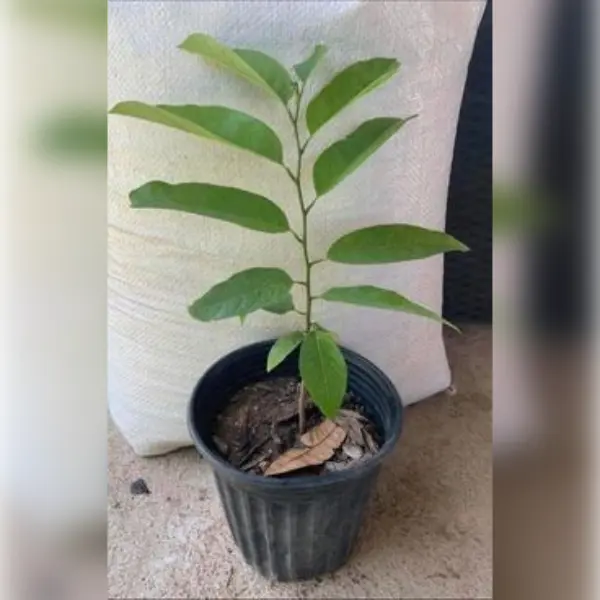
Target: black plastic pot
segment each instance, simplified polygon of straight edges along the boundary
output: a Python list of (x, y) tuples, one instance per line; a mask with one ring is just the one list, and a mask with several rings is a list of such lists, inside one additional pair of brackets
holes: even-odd
[(348, 387), (362, 402), (366, 414), (372, 419), (384, 443), (376, 457), (347, 470), (321, 475), (303, 475), (287, 478), (271, 478), (245, 473), (233, 467), (219, 455), (212, 438), (215, 417), (222, 411), (236, 392), (247, 384), (275, 376), (297, 375), (297, 353), (293, 354), (271, 374), (265, 372), (266, 358), (273, 340), (244, 347), (222, 358), (207, 371), (196, 386), (189, 406), (188, 417), (189, 430), (198, 450), (212, 466), (220, 495), (233, 536), (246, 561), (267, 578), (282, 581), (309, 579), (341, 567), (348, 559), (360, 528), (366, 503), (373, 488), (383, 459), (391, 452), (400, 435), (402, 420), (402, 405), (398, 393), (386, 375), (370, 362), (353, 351), (343, 349), (349, 368)]

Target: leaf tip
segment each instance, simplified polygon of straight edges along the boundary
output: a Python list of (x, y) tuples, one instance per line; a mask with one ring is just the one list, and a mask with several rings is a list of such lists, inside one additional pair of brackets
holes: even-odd
[(203, 298), (201, 297), (192, 304), (188, 306), (187, 311), (190, 316), (194, 319), (206, 323), (216, 319), (211, 315), (207, 314), (204, 307), (201, 302)]
[(188, 306), (187, 309), (188, 314), (194, 319), (202, 321), (202, 319), (200, 319), (196, 310), (196, 306), (195, 303)]
[(139, 196), (141, 192), (141, 190), (148, 184), (144, 184), (144, 185), (134, 189), (129, 192), (129, 197), (130, 205), (132, 208), (136, 208), (138, 206), (139, 202)]
[(388, 78), (389, 78), (396, 74), (400, 68), (401, 67), (401, 63), (398, 59), (394, 58), (391, 58), (387, 59), (389, 65), (388, 74)]
[(463, 332), (462, 331), (459, 327), (455, 325), (451, 322), (445, 319), (442, 319), (442, 323), (453, 330), (462, 335)]
[(126, 102), (117, 102), (113, 107), (108, 110), (108, 114), (121, 114), (124, 106), (128, 103)]
[(315, 46), (315, 53), (318, 55), (319, 59), (323, 57), (328, 50), (328, 49), (327, 45), (320, 43)]
[(180, 49), (187, 50), (190, 42), (192, 41), (194, 37), (196, 37), (202, 34), (190, 34), (181, 42), (177, 45), (177, 48)]
[(275, 367), (276, 366), (273, 354), (273, 348), (275, 344), (271, 347), (271, 349), (267, 357), (266, 366), (266, 371), (267, 373), (271, 373)]

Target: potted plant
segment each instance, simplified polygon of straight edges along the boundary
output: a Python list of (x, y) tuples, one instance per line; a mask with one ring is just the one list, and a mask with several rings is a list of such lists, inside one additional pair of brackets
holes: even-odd
[[(262, 266), (244, 270), (215, 285), (189, 307), (190, 316), (202, 322), (237, 317), (242, 321), (251, 313), (261, 310), (281, 315), (295, 310), (302, 318), (302, 326), (275, 340), (252, 344), (223, 357), (204, 374), (194, 390), (188, 412), (189, 431), (198, 449), (212, 467), (231, 531), (246, 560), (266, 577), (281, 580), (309, 579), (342, 566), (349, 556), (361, 523), (363, 511), (382, 462), (396, 444), (401, 430), (402, 407), (399, 395), (385, 374), (361, 355), (339, 346), (337, 336), (317, 321), (316, 302), (337, 302), (405, 312), (444, 322), (440, 316), (396, 292), (369, 285), (334, 287), (316, 295), (313, 279), (314, 268), (325, 260), (343, 264), (368, 265), (421, 259), (449, 251), (466, 251), (466, 246), (447, 234), (407, 224), (383, 224), (350, 232), (332, 243), (325, 258), (310, 255), (311, 211), (324, 195), (341, 183), (412, 118), (381, 117), (367, 120), (343, 139), (332, 143), (317, 157), (312, 170), (314, 193), (307, 194), (300, 182), (311, 140), (329, 120), (353, 101), (389, 80), (400, 68), (397, 59), (375, 58), (350, 64), (305, 103), (305, 84), (327, 49), (319, 44), (307, 59), (289, 70), (261, 51), (229, 48), (206, 34), (191, 34), (179, 47), (230, 70), (263, 89), (288, 116), (295, 141), (295, 165), (285, 164), (282, 145), (276, 133), (262, 121), (239, 111), (220, 106), (155, 106), (136, 101), (118, 103), (110, 112), (158, 123), (248, 151), (279, 165), (288, 176), (297, 197), (302, 229), (293, 230), (286, 215), (273, 201), (247, 190), (204, 183), (169, 183), (153, 180), (130, 193), (131, 207), (177, 210), (223, 220), (269, 234), (290, 234), (304, 258), (304, 275), (298, 280), (280, 268)], [(303, 290), (304, 302), (297, 307), (291, 294), (294, 285)]]

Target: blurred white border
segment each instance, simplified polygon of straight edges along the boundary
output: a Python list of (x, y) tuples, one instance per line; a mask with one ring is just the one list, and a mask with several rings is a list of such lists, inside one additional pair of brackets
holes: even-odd
[[(493, 5), (493, 169), (494, 185), (517, 190), (526, 188), (531, 169), (531, 121), (539, 100), (539, 73), (543, 63), (543, 52), (555, 6), (555, 1), (547, 3), (540, 0), (498, 0)], [(493, 246), (493, 301), (494, 305), (493, 358), (493, 445), (495, 458), (511, 458), (538, 445), (547, 425), (546, 416), (535, 400), (535, 382), (531, 370), (531, 354), (521, 312), (529, 283), (526, 278), (523, 257), (527, 250), (523, 233), (507, 231), (499, 235), (496, 230)]]
[(589, 300), (592, 313), (593, 331), (589, 369), (592, 380), (590, 388), (590, 403), (589, 434), (591, 459), (590, 484), (587, 506), (589, 512), (591, 539), (590, 539), (588, 568), (592, 578), (589, 598), (600, 598), (600, 515), (600, 239), (600, 171), (598, 167), (600, 156), (599, 150), (600, 142), (600, 82), (598, 75), (600, 68), (600, 43), (597, 38), (600, 33), (600, 3), (589, 0), (588, 9), (593, 15), (588, 32), (589, 42), (589, 63), (591, 84), (589, 89), (593, 97), (587, 99), (591, 112), (589, 118), (592, 125), (588, 155), (588, 168), (591, 179), (589, 187), (589, 209), (591, 214), (588, 238), (592, 255), (591, 265), (592, 269), (589, 293), (594, 296)]
[(9, 167), (8, 163), (10, 139), (9, 130), (9, 117), (10, 109), (7, 92), (10, 88), (8, 68), (8, 44), (9, 32), (7, 3), (3, 1), (0, 5), (0, 130), (2, 134), (0, 138), (0, 598), (9, 598), (8, 581), (9, 548), (8, 529), (8, 520), (6, 505), (6, 475), (8, 457), (6, 452), (7, 408), (8, 399), (6, 377), (7, 350), (6, 337), (7, 314), (6, 307), (7, 269), (7, 258), (8, 212), (7, 207), (9, 195)]
[[(2, 568), (10, 587), (26, 585), (35, 595), (48, 576), (67, 583), (79, 577), (88, 556), (79, 549), (97, 543), (97, 530), (105, 526), (106, 486), (106, 190), (105, 162), (98, 156), (94, 162), (76, 155), (74, 160), (43, 151), (40, 135), (48, 118), (71, 115), (88, 108), (102, 115), (105, 109), (106, 54), (103, 36), (92, 36), (75, 23), (47, 20), (44, 15), (23, 13), (13, 4), (1, 3), (0, 60), (2, 67), (1, 95), (11, 94), (11, 108), (4, 96), (0, 119), (2, 158), (0, 210), (0, 392), (1, 409), (0, 420), (0, 503), (5, 502), (2, 555)], [(105, 557), (93, 554), (93, 563), (105, 571)], [(18, 594), (1, 593), (0, 598), (19, 598)]]

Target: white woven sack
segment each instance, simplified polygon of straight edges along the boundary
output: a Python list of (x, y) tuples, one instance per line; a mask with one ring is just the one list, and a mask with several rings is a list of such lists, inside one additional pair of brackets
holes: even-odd
[[(484, 6), (484, 2), (326, 2), (202, 2), (109, 3), (109, 103), (135, 99), (152, 103), (228, 105), (258, 117), (277, 131), (287, 149), (294, 147), (289, 124), (281, 106), (252, 85), (176, 48), (190, 33), (205, 32), (234, 47), (260, 49), (289, 66), (305, 58), (319, 42), (330, 48), (307, 91), (309, 96), (347, 64), (375, 56), (396, 57), (403, 63), (399, 73), (390, 82), (349, 106), (318, 133), (309, 155), (313, 161), (320, 151), (371, 117), (419, 114), (357, 171), (320, 201), (312, 214), (312, 256), (321, 257), (331, 242), (345, 232), (372, 224), (406, 222), (443, 230), (448, 182), (459, 107), (475, 35)], [(210, 287), (237, 271), (254, 266), (281, 267), (300, 279), (303, 261), (292, 236), (255, 233), (226, 223), (169, 211), (131, 210), (128, 201), (129, 191), (154, 178), (171, 182), (200, 181), (245, 188), (277, 201), (299, 226), (294, 190), (282, 169), (258, 157), (160, 126), (114, 115), (109, 121), (109, 404), (114, 421), (139, 455), (160, 454), (190, 443), (185, 422), (186, 403), (196, 382), (211, 363), (239, 346), (281, 334), (299, 325), (297, 316), (250, 315), (242, 328), (236, 319), (203, 324), (190, 319), (186, 307)], [(344, 344), (370, 358), (390, 376), (407, 405), (448, 387), (450, 376), (439, 324), (408, 315), (322, 303), (317, 308), (318, 321), (339, 333)], [(325, 264), (315, 268), (316, 289), (338, 284), (375, 284), (397, 290), (437, 311), (441, 310), (443, 263), (442, 256), (425, 260), (377, 267), (348, 267)]]

